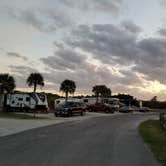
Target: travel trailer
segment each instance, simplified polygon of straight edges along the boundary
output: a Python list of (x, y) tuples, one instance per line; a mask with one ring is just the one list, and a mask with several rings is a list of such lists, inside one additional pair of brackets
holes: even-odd
[(4, 99), (4, 105), (8, 112), (9, 111), (27, 111), (31, 112), (32, 110), (36, 110), (47, 111), (48, 107), (47, 97), (46, 94), (42, 93), (12, 93), (10, 94), (5, 94)]

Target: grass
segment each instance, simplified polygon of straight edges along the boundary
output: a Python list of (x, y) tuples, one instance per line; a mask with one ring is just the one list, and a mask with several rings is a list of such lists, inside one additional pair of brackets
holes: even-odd
[(143, 122), (139, 127), (139, 131), (143, 138), (145, 142), (146, 143), (147, 143), (154, 155), (161, 164), (162, 166), (166, 166), (166, 131), (162, 131), (159, 120), (150, 120)]
[(12, 112), (8, 113), (0, 112), (0, 118), (16, 119), (47, 119), (49, 118), (41, 117), (36, 117), (38, 116), (34, 117), (33, 115), (30, 115), (22, 113), (10, 113)]

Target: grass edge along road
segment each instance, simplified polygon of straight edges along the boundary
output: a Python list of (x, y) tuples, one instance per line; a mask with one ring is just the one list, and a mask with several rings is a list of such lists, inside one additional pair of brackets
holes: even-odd
[(161, 129), (160, 122), (159, 120), (149, 120), (140, 124), (139, 128), (139, 132), (143, 138), (145, 143), (148, 145), (156, 158), (161, 164), (162, 166), (166, 166), (166, 131), (164, 131)]
[(31, 120), (36, 119), (34, 120), (41, 119), (47, 119), (49, 118), (41, 117), (36, 117), (38, 116), (34, 117), (34, 116), (22, 113), (10, 113), (12, 112), (8, 113), (0, 112), (0, 118), (15, 119), (22, 119)]

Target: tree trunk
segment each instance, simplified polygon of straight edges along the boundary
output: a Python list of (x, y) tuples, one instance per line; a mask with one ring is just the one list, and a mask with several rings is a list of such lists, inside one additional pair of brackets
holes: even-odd
[(36, 90), (37, 84), (35, 82), (34, 87), (33, 93), (34, 92), (35, 94)]
[(7, 94), (1, 94), (1, 100), (0, 98), (1, 102), (1, 111), (6, 112), (8, 111), (7, 108), (6, 104), (7, 100)]
[(1, 92), (0, 95), (0, 112), (4, 111), (4, 96)]
[(65, 102), (67, 102), (68, 98), (68, 91), (66, 91)]

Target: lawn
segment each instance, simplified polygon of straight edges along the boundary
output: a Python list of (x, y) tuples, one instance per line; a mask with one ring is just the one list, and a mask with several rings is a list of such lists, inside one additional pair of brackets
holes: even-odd
[(0, 118), (4, 118), (15, 119), (47, 119), (49, 118), (39, 117), (35, 116), (37, 117), (33, 117), (33, 115), (30, 115), (22, 113), (13, 113), (9, 112), (11, 113), (6, 113), (0, 112)]
[(162, 131), (159, 120), (150, 120), (143, 122), (139, 127), (139, 131), (143, 138), (145, 142), (150, 148), (157, 160), (160, 162), (162, 166), (166, 166), (166, 131)]

